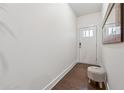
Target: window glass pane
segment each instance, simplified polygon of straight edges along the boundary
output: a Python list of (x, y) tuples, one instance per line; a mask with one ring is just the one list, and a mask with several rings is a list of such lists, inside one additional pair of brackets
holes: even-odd
[(83, 31), (83, 37), (86, 37), (86, 31)]
[(113, 28), (113, 34), (115, 35), (116, 34), (116, 30), (114, 26)]
[[(93, 37), (94, 35), (94, 30), (96, 29), (92, 28), (83, 28), (85, 29), (80, 29), (80, 36), (81, 38), (86, 37)], [(109, 29), (108, 28), (108, 30), (109, 30)]]
[(93, 35), (93, 30), (90, 30), (90, 37), (94, 36)]
[(90, 31), (86, 30), (86, 37), (89, 37), (89, 32)]
[(108, 30), (108, 35), (113, 35), (120, 34), (120, 27), (109, 27)]
[(116, 28), (115, 26), (116, 34), (120, 34), (120, 26), (117, 26)]
[(113, 34), (113, 30), (111, 26), (108, 31), (108, 35), (112, 35)]

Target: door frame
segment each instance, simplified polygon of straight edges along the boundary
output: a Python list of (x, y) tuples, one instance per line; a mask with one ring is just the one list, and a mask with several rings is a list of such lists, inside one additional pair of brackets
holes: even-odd
[(80, 41), (80, 29), (88, 28), (91, 27), (95, 27), (96, 28), (96, 65), (98, 60), (97, 59), (98, 59), (97, 56), (97, 51), (98, 53), (97, 48), (97, 33), (98, 29), (97, 25), (92, 25), (90, 26), (82, 26), (78, 28), (78, 60), (81, 64), (83, 62), (80, 62), (80, 49), (79, 45)]

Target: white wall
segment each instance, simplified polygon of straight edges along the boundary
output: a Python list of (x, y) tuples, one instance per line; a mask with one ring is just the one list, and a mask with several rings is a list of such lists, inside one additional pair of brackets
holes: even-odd
[(109, 3), (103, 3), (102, 6), (102, 19), (103, 19), (106, 13)]
[(68, 5), (69, 4), (0, 4), (0, 89), (42, 89), (54, 79), (64, 70), (71, 64), (75, 62), (76, 56), (76, 18), (72, 11)]
[[(93, 26), (97, 26), (97, 64), (101, 65), (101, 44), (102, 46), (101, 41), (101, 12), (97, 12), (95, 13), (94, 13), (83, 16), (78, 17), (78, 23), (77, 21), (78, 27), (78, 38), (79, 36), (79, 29), (84, 27)], [(77, 55), (78, 53), (78, 58), (77, 58), (79, 62), (79, 49), (78, 47), (78, 51)], [(79, 42), (79, 39), (78, 40)]]
[[(109, 44), (103, 45), (102, 50), (103, 63), (106, 69), (107, 73), (108, 80), (108, 84), (111, 90), (112, 89), (124, 89), (124, 80), (123, 82), (124, 75), (123, 70), (124, 72), (124, 43), (120, 43), (116, 44)], [(105, 12), (108, 6), (106, 5), (108, 4), (104, 5), (103, 6), (103, 14), (105, 14)]]

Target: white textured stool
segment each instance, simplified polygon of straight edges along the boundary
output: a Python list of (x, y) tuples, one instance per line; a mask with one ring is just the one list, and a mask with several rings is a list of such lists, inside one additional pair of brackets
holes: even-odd
[(104, 69), (101, 67), (92, 66), (88, 67), (88, 74), (89, 82), (88, 80), (89, 84), (91, 79), (92, 80), (100, 83), (99, 84), (100, 88), (102, 88), (102, 82), (104, 82), (106, 78)]

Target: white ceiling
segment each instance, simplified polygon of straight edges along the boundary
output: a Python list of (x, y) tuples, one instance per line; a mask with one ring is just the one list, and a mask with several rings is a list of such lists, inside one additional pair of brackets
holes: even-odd
[(69, 4), (74, 12), (78, 17), (84, 15), (92, 13), (101, 11), (102, 5), (101, 3), (69, 3)]

